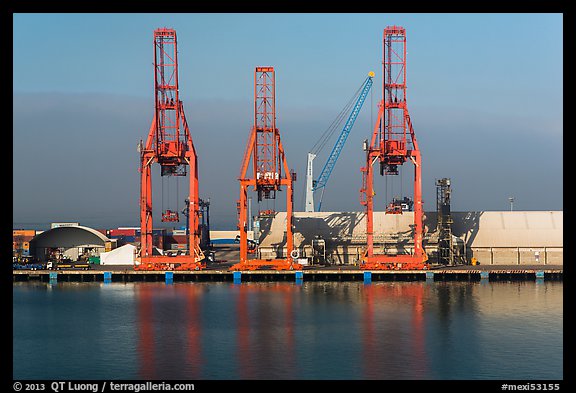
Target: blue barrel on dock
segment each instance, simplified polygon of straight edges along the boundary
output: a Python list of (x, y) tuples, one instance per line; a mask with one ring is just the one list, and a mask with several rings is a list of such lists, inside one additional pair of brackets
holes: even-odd
[(241, 272), (239, 271), (234, 271), (233, 274), (233, 283), (236, 284), (240, 284), (241, 282)]
[(296, 284), (302, 284), (303, 282), (303, 272), (301, 271), (296, 271), (295, 274), (295, 280)]
[(172, 284), (173, 282), (173, 273), (172, 271), (169, 271), (165, 272), (165, 283), (168, 284)]
[(372, 280), (372, 272), (368, 271), (363, 272), (364, 284), (371, 284)]
[(112, 279), (112, 272), (108, 271), (105, 271), (103, 274), (104, 283), (110, 283)]
[(487, 271), (481, 271), (480, 274), (481, 279), (483, 279), (488, 280), (489, 278), (489, 272)]

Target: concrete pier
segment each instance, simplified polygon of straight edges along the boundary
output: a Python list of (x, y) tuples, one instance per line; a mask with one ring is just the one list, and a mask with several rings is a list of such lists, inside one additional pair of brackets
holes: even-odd
[[(366, 282), (381, 281), (423, 281), (427, 280), (440, 281), (479, 281), (486, 278), (490, 281), (507, 280), (516, 280), (533, 281), (537, 279), (552, 280), (563, 280), (563, 270), (561, 266), (549, 269), (518, 269), (510, 268), (478, 269), (473, 266), (465, 268), (461, 267), (456, 269), (435, 269), (431, 271), (363, 271), (359, 269), (307, 269), (303, 271), (284, 271), (264, 270), (237, 272), (224, 270), (180, 271), (169, 272), (159, 271), (137, 271), (131, 270), (115, 271), (113, 275), (105, 271), (64, 270), (57, 273), (57, 282), (191, 282), (198, 281), (231, 282), (238, 283), (256, 281), (289, 281), (293, 282), (314, 281), (362, 281)], [(56, 282), (55, 272), (45, 271), (19, 270), (13, 272), (13, 282), (30, 281)]]

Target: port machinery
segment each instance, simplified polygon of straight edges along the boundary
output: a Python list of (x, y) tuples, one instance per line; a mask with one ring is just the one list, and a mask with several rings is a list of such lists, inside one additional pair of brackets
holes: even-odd
[[(318, 205), (317, 211), (321, 211), (322, 202), (324, 193), (327, 183), (339, 157), (343, 149), (347, 139), (361, 110), (365, 100), (373, 84), (374, 72), (369, 72), (367, 77), (355, 95), (356, 100), (345, 124), (319, 176), (317, 180), (313, 180), (313, 162), (319, 152), (324, 146), (331, 134), (331, 126), (315, 145), (311, 152), (308, 153), (306, 176), (306, 189), (305, 212), (314, 212), (314, 192), (321, 189), (322, 191)], [(345, 108), (338, 117), (342, 116), (344, 112), (347, 108)]]
[[(238, 203), (238, 219), (240, 250), (240, 262), (231, 266), (230, 270), (236, 271), (269, 268), (275, 270), (301, 270), (302, 266), (295, 261), (293, 238), (292, 220), (293, 212), (293, 184), (296, 175), (289, 170), (276, 121), (275, 94), (275, 74), (274, 67), (256, 67), (254, 74), (254, 121), (243, 158), (239, 179), (240, 185), (240, 199)], [(250, 186), (257, 192), (258, 203), (265, 199), (276, 199), (276, 192), (285, 189), (286, 193), (286, 255), (282, 258), (278, 257), (271, 259), (248, 259), (247, 214), (247, 193)], [(252, 170), (248, 169), (252, 161)]]
[[(199, 202), (197, 156), (179, 95), (178, 72), (178, 57), (176, 30), (167, 28), (159, 28), (154, 31), (154, 71), (155, 109), (153, 118), (145, 145), (139, 143), (140, 161), (140, 209), (141, 243), (140, 255), (135, 266), (135, 270), (199, 270), (205, 268), (205, 256), (200, 247), (199, 220), (200, 206)], [(152, 178), (151, 168), (154, 163), (159, 164), (161, 177), (186, 177), (189, 168), (189, 194), (187, 199), (188, 215), (188, 251), (186, 255), (170, 256), (153, 254), (153, 227)], [(168, 209), (162, 212), (162, 222), (179, 222), (178, 212)]]
[[(384, 29), (383, 38), (383, 70), (382, 99), (379, 104), (378, 116), (370, 142), (364, 141), (364, 149), (366, 153), (366, 165), (361, 168), (363, 180), (359, 198), (366, 211), (366, 233), (367, 243), (365, 253), (360, 263), (360, 269), (379, 270), (424, 270), (430, 268), (426, 262), (428, 258), (423, 247), (423, 218), (421, 172), (421, 156), (407, 105), (406, 86), (406, 29), (399, 26), (389, 26)], [(381, 176), (399, 175), (398, 167), (410, 160), (414, 166), (414, 188), (413, 193), (414, 215), (413, 236), (414, 246), (412, 254), (375, 254), (374, 249), (374, 173), (373, 166), (378, 161)]]

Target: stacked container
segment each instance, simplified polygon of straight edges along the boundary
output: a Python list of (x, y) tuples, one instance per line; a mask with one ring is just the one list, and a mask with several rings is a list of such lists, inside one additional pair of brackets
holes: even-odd
[(13, 230), (13, 252), (21, 251), (22, 255), (29, 255), (30, 251), (30, 241), (34, 238), (36, 234), (36, 230)]

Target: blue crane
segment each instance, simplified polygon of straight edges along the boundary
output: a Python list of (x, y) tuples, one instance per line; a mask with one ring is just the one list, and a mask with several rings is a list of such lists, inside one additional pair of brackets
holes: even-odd
[(314, 206), (313, 193), (322, 188), (322, 192), (319, 203), (317, 212), (321, 210), (322, 200), (325, 187), (339, 157), (352, 128), (364, 103), (373, 82), (374, 73), (370, 72), (360, 88), (360, 93), (346, 122), (317, 180), (313, 180), (313, 161), (316, 156), (317, 150), (315, 153), (309, 152), (308, 157), (306, 177), (306, 199), (305, 212), (314, 212)]

